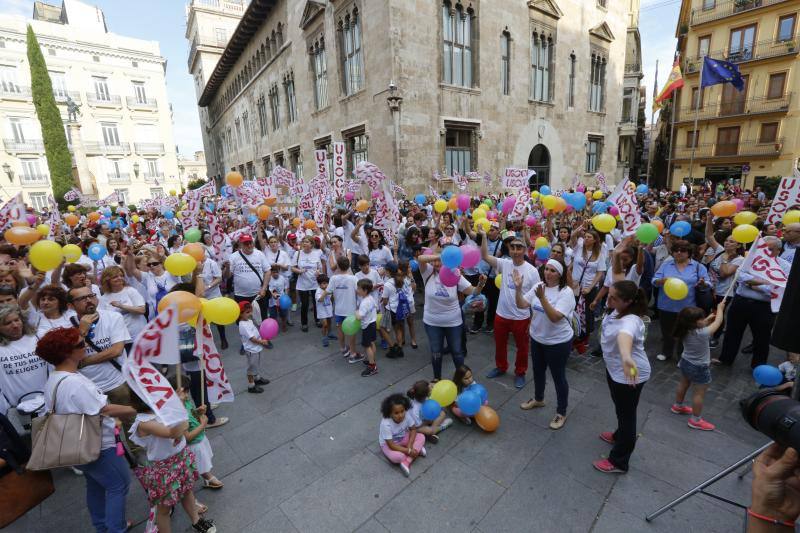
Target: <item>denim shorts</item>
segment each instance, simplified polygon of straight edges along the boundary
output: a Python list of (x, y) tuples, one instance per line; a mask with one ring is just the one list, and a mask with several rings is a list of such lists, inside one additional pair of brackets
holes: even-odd
[(703, 385), (711, 383), (711, 378), (710, 365), (698, 365), (681, 358), (679, 361), (678, 366), (684, 377), (694, 384)]
[(334, 315), (335, 317), (335, 324), (338, 325), (342, 324), (343, 322), (347, 317), (345, 316), (338, 315)]

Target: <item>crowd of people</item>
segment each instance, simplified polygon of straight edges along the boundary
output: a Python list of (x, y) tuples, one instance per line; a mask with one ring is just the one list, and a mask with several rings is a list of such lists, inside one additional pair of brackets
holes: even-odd
[[(713, 374), (732, 365), (740, 350), (750, 355), (753, 368), (769, 361), (776, 287), (743, 269), (746, 247), (734, 238), (734, 217), (713, 215), (714, 204), (734, 200), (757, 218), (753, 223), (788, 275), (800, 240), (800, 222), (765, 223), (771, 200), (760, 190), (708, 185), (677, 191), (637, 188), (640, 219), (661, 229), (657, 238), (643, 242), (621, 223), (600, 232), (592, 216), (609, 210), (608, 191), (581, 185), (564, 193), (584, 195), (582, 207), (544, 208), (545, 191), (535, 191), (523, 214), (506, 209), (506, 194), (468, 194), (468, 205), (455, 206), (453, 193), (397, 200), (400, 217), (392, 231), (376, 227), (376, 211), (351, 201), (327, 207), (320, 225), (307, 213), (277, 208), (256, 214), (236, 203), (236, 197), (207, 196), (192, 226), (166, 209), (74, 209), (75, 224), (62, 222), (53, 229), (52, 241), (79, 247), (82, 255), (45, 272), (29, 261), (29, 247), (5, 241), (0, 245), (0, 414), (9, 416), (23, 433), (41, 412), (102, 415), (102, 452), (94, 462), (73, 469), (86, 479), (87, 503), (96, 531), (126, 531), (125, 506), (131, 469), (145, 488), (158, 531), (170, 532), (170, 512), (182, 504), (196, 531), (216, 531), (194, 494), (195, 481), (218, 491), (224, 484), (212, 474), (212, 451), (204, 432), (225, 424), (205, 395), (192, 327), (183, 324), (179, 344), (185, 377), (172, 383), (187, 408), (188, 423), (166, 427), (126, 383), (120, 365), (169, 292), (186, 291), (208, 300), (227, 295), (239, 304), (239, 344), (229, 339), (232, 329), (215, 326), (219, 347), (235, 346), (247, 357), (247, 393), (260, 394), (270, 381), (262, 375), (261, 354), (264, 349), (282, 350), (278, 340), (258, 328), (267, 317), (277, 321), (281, 333), (298, 330), (326, 350), (334, 342), (341, 357), (368, 378), (389, 360), (420, 352), (416, 328), (419, 311), (429, 350), (432, 380), (418, 382), (407, 393), (389, 395), (380, 406), (379, 444), (385, 456), (408, 476), (411, 463), (454, 422), (473, 423), (456, 404), (427, 419), (420, 408), (443, 376), (443, 356), (451, 357), (459, 392), (478, 383), (466, 362), (469, 338), (485, 333), (494, 339), (494, 365), (485, 379), (502, 380), (512, 370), (515, 388), (525, 388), (530, 357), (533, 378), (532, 397), (519, 405), (522, 410), (543, 409), (548, 369), (558, 401), (549, 427), (557, 431), (566, 424), (569, 395), (567, 364), (571, 357), (602, 357), (619, 426), (598, 436), (613, 448), (593, 466), (604, 473), (626, 473), (637, 441), (637, 402), (655, 366), (678, 364), (681, 380), (674, 398), (665, 398), (665, 409), (687, 417), (688, 428), (709, 431), (716, 427), (702, 416), (703, 400)], [(203, 249), (194, 271), (181, 277), (170, 273), (164, 263), (191, 243)], [(645, 350), (651, 319), (658, 322), (662, 341), (657, 355)], [(681, 280), (689, 290), (679, 299), (664, 288), (671, 280)], [(787, 381), (794, 380), (796, 356), (780, 361)], [(48, 213), (28, 212), (29, 227), (52, 220)], [(135, 453), (132, 466), (116, 451), (122, 441)], [(213, 213), (223, 238), (216, 240), (205, 213)], [(670, 229), (682, 221), (690, 228), (677, 237)], [(740, 346), (749, 326), (753, 343)]]

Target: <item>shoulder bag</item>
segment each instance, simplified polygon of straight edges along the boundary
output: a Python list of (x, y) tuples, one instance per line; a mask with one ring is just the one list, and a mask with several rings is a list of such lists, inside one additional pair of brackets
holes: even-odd
[(253, 265), (241, 251), (238, 252), (241, 257), (249, 267), (256, 275), (259, 280), (260, 284), (264, 285), (263, 284), (263, 278), (261, 274), (257, 271)]
[(73, 414), (56, 414), (57, 394), (58, 386), (70, 376), (66, 376), (57, 383), (53, 392), (53, 408), (43, 416), (34, 419), (32, 426), (32, 448), (31, 457), (27, 465), (28, 470), (45, 470), (67, 466), (85, 465), (94, 461), (99, 457), (101, 449), (101, 415)]
[[(695, 297), (696, 305), (707, 313), (714, 308), (714, 297), (711, 285), (707, 282), (701, 286), (698, 284), (695, 285)], [(699, 263), (695, 262), (697, 283), (699, 283), (700, 278), (699, 273)]]

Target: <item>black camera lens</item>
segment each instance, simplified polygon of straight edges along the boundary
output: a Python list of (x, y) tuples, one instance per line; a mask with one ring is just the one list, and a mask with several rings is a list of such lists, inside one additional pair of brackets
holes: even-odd
[(766, 389), (758, 392), (740, 402), (743, 417), (753, 428), (769, 437), (779, 444), (800, 450), (800, 403), (787, 396), (785, 392)]

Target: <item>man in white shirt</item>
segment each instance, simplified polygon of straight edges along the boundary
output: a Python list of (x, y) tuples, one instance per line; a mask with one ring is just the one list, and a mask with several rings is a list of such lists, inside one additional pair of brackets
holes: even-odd
[(253, 303), (254, 299), (258, 304), (261, 318), (269, 316), (268, 301), (266, 297), (269, 279), (270, 264), (263, 252), (255, 249), (253, 238), (250, 234), (243, 234), (238, 238), (239, 250), (231, 254), (229, 260), (224, 263), (223, 278), (233, 275), (234, 291), (234, 298), (237, 302), (246, 301)]

